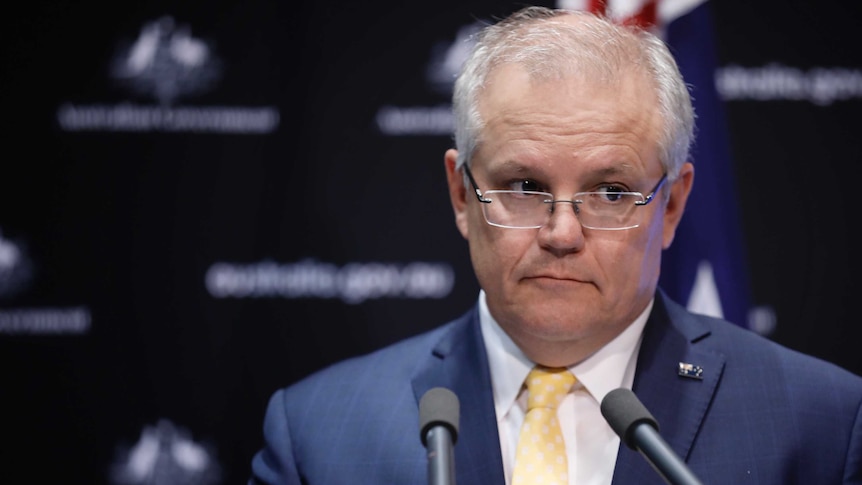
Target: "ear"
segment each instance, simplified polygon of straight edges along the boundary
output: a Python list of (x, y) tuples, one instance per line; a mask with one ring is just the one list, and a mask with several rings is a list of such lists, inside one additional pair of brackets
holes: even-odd
[(683, 215), (687, 200), (693, 186), (694, 174), (694, 167), (692, 163), (686, 162), (682, 167), (677, 178), (673, 183), (670, 189), (670, 195), (665, 205), (663, 235), (663, 249), (669, 248), (674, 238), (676, 230)]
[(456, 149), (448, 149), (445, 154), (445, 166), (448, 184), (450, 199), (454, 212), (456, 225), (464, 238), (468, 238), (467, 205), (466, 197), (467, 191), (464, 182), (464, 176), (462, 171), (456, 169), (456, 164), (458, 153)]

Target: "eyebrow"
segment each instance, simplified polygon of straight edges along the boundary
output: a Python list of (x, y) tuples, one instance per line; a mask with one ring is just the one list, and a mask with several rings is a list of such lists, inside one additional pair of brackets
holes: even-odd
[(593, 172), (591, 172), (595, 175), (602, 176), (607, 176), (633, 173), (635, 167), (628, 163), (622, 162), (614, 165), (603, 167)]
[[(530, 164), (526, 164), (513, 159), (508, 159), (496, 164), (487, 164), (485, 169), (496, 171), (511, 171), (520, 174), (529, 174), (537, 172), (544, 174), (545, 170), (541, 167)], [(587, 177), (593, 177), (597, 178), (632, 174), (635, 167), (629, 163), (625, 162), (620, 162), (590, 170), (584, 175)]]
[(536, 169), (531, 166), (515, 160), (508, 159), (496, 164), (487, 164), (486, 168), (496, 170), (494, 171), (502, 170), (519, 172), (523, 173)]

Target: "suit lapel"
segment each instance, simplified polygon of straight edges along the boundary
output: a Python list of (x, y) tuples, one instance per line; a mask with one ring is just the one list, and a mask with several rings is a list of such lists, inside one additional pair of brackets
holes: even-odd
[[(660, 434), (683, 460), (687, 458), (715, 391), (725, 364), (725, 356), (696, 345), (709, 337), (707, 329), (701, 326), (680, 307), (658, 292), (653, 309), (646, 327), (638, 359), (633, 391), (658, 421)], [(640, 453), (621, 444), (614, 475), (613, 484), (648, 483), (665, 483)], [(679, 363), (690, 364), (703, 368), (702, 378), (679, 376)]]
[(475, 308), (451, 326), (419, 367), (412, 384), (417, 404), (426, 391), (434, 387), (446, 387), (458, 396), (460, 404), (459, 434), (455, 446), (456, 483), (505, 483), (488, 362), (478, 320), (478, 313)]

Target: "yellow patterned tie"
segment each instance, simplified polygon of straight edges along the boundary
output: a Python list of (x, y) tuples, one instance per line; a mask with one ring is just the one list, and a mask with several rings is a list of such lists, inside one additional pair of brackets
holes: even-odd
[(568, 474), (566, 452), (561, 430), (557, 417), (557, 408), (565, 396), (571, 389), (575, 381), (573, 374), (565, 368), (560, 369), (537, 366), (530, 373), (526, 381), (528, 389), (528, 408), (520, 434), (516, 454), (512, 485), (563, 485), (568, 483)]

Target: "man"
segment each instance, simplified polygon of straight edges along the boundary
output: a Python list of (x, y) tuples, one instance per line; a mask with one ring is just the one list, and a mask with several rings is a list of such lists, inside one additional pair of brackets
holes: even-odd
[[(544, 483), (599, 484), (665, 483), (638, 453), (622, 445), (601, 414), (599, 404), (613, 388), (631, 388), (658, 421), (664, 438), (704, 484), (862, 483), (862, 378), (831, 365), (789, 350), (727, 322), (687, 312), (657, 288), (662, 251), (671, 244), (694, 180), (694, 166), (687, 160), (694, 119), (689, 94), (670, 53), (658, 39), (587, 14), (532, 7), (484, 30), (455, 85), (456, 148), (445, 153), (445, 166), (456, 225), (467, 241), (481, 290), (477, 306), (457, 320), (435, 330), (365, 356), (334, 365), (272, 396), (264, 426), (266, 446), (253, 458), (251, 483), (316, 484), (426, 484), (427, 453), (419, 437), (419, 399), (432, 387), (450, 388), (460, 399), (460, 429), (454, 449), (457, 484), (520, 484), (543, 475)], [(534, 367), (558, 379), (559, 406), (543, 413), (550, 419), (543, 425), (565, 445), (520, 443), (520, 437), (532, 437), (533, 401), (543, 399), (529, 382), (539, 379)], [(552, 464), (526, 464), (557, 453)], [(543, 453), (521, 454), (532, 446), (543, 446)]]

